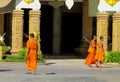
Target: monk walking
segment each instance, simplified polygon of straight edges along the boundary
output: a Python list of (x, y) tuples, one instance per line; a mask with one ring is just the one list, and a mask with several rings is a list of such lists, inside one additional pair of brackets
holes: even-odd
[(98, 42), (97, 47), (98, 45), (98, 47), (97, 53), (95, 58), (97, 66), (98, 67), (100, 67), (102, 63), (104, 60), (104, 54), (103, 41), (104, 40), (102, 36), (101, 36), (99, 41)]
[(95, 64), (95, 60), (96, 50), (96, 36), (93, 36), (93, 38), (90, 43), (88, 50), (88, 55), (86, 59), (85, 64), (91, 67), (92, 67), (91, 64)]
[(31, 32), (30, 37), (26, 44), (27, 48), (26, 55), (26, 64), (27, 70), (27, 74), (32, 74), (36, 75), (37, 61), (37, 52), (38, 46), (37, 42), (34, 38), (34, 34), (32, 33)]

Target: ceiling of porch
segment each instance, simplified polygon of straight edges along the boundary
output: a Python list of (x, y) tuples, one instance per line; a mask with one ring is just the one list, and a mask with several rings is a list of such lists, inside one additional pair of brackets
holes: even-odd
[(12, 11), (15, 7), (15, 0), (0, 0), (0, 13), (7, 13)]

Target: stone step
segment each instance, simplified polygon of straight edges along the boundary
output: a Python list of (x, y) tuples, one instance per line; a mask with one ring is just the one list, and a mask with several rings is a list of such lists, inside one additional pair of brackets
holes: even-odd
[(69, 65), (84, 65), (84, 63), (85, 59), (46, 59), (45, 62), (46, 60), (46, 64), (50, 65), (48, 64), (61, 64), (64, 65), (62, 64)]
[(82, 57), (78, 56), (44, 56), (45, 59), (82, 59)]

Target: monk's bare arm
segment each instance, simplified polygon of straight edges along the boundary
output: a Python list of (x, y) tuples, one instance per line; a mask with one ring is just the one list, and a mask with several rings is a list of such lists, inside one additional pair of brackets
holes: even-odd
[(91, 43), (92, 48), (95, 48), (96, 46), (96, 44), (93, 40)]
[(25, 56), (25, 58), (26, 58), (30, 50), (31, 49), (27, 49)]

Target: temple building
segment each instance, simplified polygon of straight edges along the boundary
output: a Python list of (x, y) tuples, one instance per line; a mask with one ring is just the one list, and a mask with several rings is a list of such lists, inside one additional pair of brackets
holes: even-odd
[[(71, 9), (68, 9), (65, 3), (66, 0), (31, 0), (33, 2), (27, 2), (28, 0), (1, 0), (0, 3), (0, 34), (2, 34), (6, 33), (5, 37), (5, 41), (6, 45), (11, 46), (12, 50), (10, 51), (13, 53), (19, 52), (18, 51), (25, 46), (25, 43), (27, 39), (24, 37), (24, 34), (28, 34), (27, 35), (34, 30), (39, 32), (40, 40), (40, 48), (43, 53), (53, 54), (70, 53), (76, 53), (81, 55), (86, 56), (89, 43), (89, 42), (92, 38), (93, 35), (102, 36), (106, 37), (105, 38), (105, 51), (111, 50), (113, 47), (113, 50), (118, 50), (119, 52), (118, 48), (119, 46), (116, 47), (117, 43), (113, 42), (114, 46), (109, 48), (109, 44), (111, 44), (112, 40), (112, 36), (114, 36), (115, 35), (114, 40), (118, 40), (115, 38), (119, 35), (119, 31), (116, 35), (113, 30), (112, 32), (112, 27), (116, 28), (115, 30), (117, 29), (116, 25), (120, 26), (119, 19), (120, 21), (119, 14), (115, 14), (113, 17), (113, 12), (103, 13), (98, 13), (98, 11), (97, 7), (99, 3), (99, 0), (74, 0), (74, 4)], [(38, 2), (37, 1), (41, 4), (36, 4)], [(32, 3), (37, 2), (33, 5)]]

